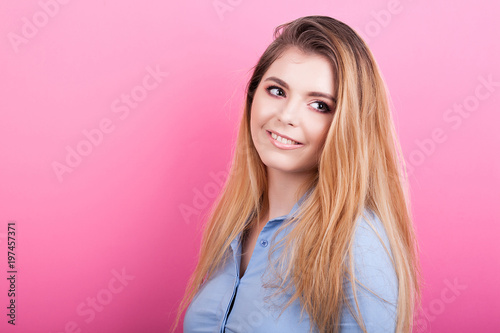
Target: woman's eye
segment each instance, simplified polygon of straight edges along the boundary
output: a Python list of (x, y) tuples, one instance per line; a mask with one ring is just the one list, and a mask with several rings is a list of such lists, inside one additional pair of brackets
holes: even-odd
[(318, 110), (322, 112), (329, 112), (331, 111), (330, 107), (325, 103), (320, 101), (316, 101), (310, 104), (312, 105), (317, 104), (317, 107), (314, 107)]
[(284, 96), (284, 91), (280, 88), (275, 86), (271, 86), (267, 88), (266, 88), (268, 92), (272, 95), (279, 96)]

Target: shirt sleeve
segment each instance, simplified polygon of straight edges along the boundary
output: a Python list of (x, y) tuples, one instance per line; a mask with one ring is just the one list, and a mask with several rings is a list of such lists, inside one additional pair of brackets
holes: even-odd
[[(355, 277), (357, 278), (356, 291), (359, 308), (368, 333), (389, 332), (395, 332), (396, 324), (398, 288), (398, 280), (389, 255), (392, 255), (385, 230), (379, 218), (372, 211), (365, 217), (359, 217), (353, 247), (353, 251), (355, 271)], [(363, 332), (346, 305), (342, 309), (340, 328), (341, 333)], [(350, 281), (346, 279), (343, 284), (347, 299), (351, 306), (352, 310), (358, 313), (354, 299)], [(373, 228), (367, 222), (367, 217), (378, 232), (390, 254), (388, 254)], [(372, 291), (384, 300), (379, 298), (371, 293), (366, 288)]]

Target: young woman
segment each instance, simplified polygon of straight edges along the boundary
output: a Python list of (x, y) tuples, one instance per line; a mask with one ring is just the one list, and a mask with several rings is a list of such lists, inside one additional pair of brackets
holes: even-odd
[(198, 264), (190, 279), (173, 328), (177, 327), (182, 312), (187, 308), (183, 325), (185, 332), (411, 332), (415, 308), (420, 301), (418, 249), (410, 213), (405, 166), (392, 120), (385, 86), (373, 56), (362, 39), (344, 23), (326, 16), (309, 16), (278, 26), (275, 31), (275, 38), (258, 61), (247, 87), (245, 105), (230, 173), (224, 186), (211, 211), (203, 236)]

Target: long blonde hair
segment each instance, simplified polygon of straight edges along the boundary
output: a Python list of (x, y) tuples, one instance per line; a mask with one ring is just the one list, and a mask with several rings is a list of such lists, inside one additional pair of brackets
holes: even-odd
[[(337, 105), (318, 163), (317, 172), (300, 188), (311, 191), (295, 217), (282, 224), (280, 230), (300, 220), (282, 240), (286, 248), (278, 259), (268, 267), (276, 276), (278, 294), (295, 289), (285, 308), (298, 298), (310, 318), (312, 331), (314, 324), (320, 332), (338, 332), (342, 306), (347, 302), (343, 282), (346, 277), (356, 286), (354, 271), (348, 267), (352, 259), (351, 247), (356, 221), (366, 207), (371, 209), (381, 220), (388, 236), (393, 263), (398, 280), (397, 332), (411, 332), (416, 309), (420, 302), (420, 273), (417, 242), (412, 222), (405, 163), (393, 124), (386, 87), (373, 56), (365, 43), (356, 32), (344, 23), (327, 16), (307, 16), (278, 26), (274, 32), (274, 38), (257, 63), (246, 89), (246, 98), (230, 172), (222, 190), (212, 206), (202, 237), (198, 263), (190, 278), (183, 298), (179, 306), (173, 330), (177, 327), (181, 315), (193, 299), (203, 283), (225, 264), (230, 244), (240, 233), (249, 230), (251, 221), (259, 221), (267, 200), (267, 172), (253, 144), (250, 131), (250, 112), (255, 92), (263, 76), (272, 63), (290, 46), (294, 46), (306, 53), (322, 55), (328, 59), (336, 71)], [(355, 314), (356, 320), (366, 333), (363, 320)], [(279, 273), (274, 267), (285, 267)], [(269, 259), (275, 249), (269, 251)]]

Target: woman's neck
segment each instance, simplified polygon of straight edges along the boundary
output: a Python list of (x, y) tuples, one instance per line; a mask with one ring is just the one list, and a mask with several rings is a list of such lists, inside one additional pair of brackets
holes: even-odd
[(307, 189), (302, 189), (300, 194), (299, 192), (301, 185), (309, 181), (312, 176), (312, 173), (289, 173), (279, 170), (271, 168), (267, 168), (268, 182), (268, 203), (266, 213), (268, 220), (281, 216), (286, 215), (291, 211), (296, 202), (300, 199)]

